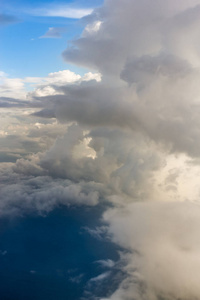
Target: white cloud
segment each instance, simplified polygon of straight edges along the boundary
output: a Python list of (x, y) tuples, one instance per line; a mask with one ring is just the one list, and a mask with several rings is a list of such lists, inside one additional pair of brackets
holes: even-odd
[(97, 276), (90, 279), (91, 284), (93, 282), (98, 282), (106, 279), (110, 274), (110, 272), (106, 272), (104, 273), (103, 273)]
[[(200, 153), (200, 134), (199, 37), (200, 1), (194, 0), (173, 1), (143, 0), (107, 0), (104, 5), (87, 18), (88, 22), (82, 36), (72, 42), (63, 55), (66, 60), (93, 69), (96, 73), (88, 73), (82, 77), (66, 70), (49, 74), (44, 78), (28, 78), (7, 82), (8, 86), (21, 90), (24, 84), (35, 83), (35, 89), (29, 96), (29, 102), (39, 109), (32, 115), (34, 128), (23, 129), (22, 137), (28, 133), (38, 139), (35, 146), (36, 155), (32, 153), (12, 164), (1, 164), (1, 214), (20, 214), (30, 211), (48, 212), (58, 205), (97, 205), (103, 198), (112, 207), (105, 212), (103, 226), (92, 228), (84, 227), (88, 232), (100, 240), (110, 237), (113, 242), (126, 250), (121, 256), (125, 263), (119, 266), (127, 276), (112, 295), (106, 299), (122, 300), (133, 299), (140, 300), (145, 299), (154, 300), (159, 299), (176, 300), (199, 299), (200, 292), (198, 279), (200, 275), (199, 205)], [(91, 279), (91, 282), (102, 282), (109, 276), (107, 272)], [(58, 125), (46, 125), (56, 119), (62, 129), (62, 135), (58, 135)], [(3, 134), (2, 139), (6, 140), (6, 147), (10, 149), (14, 144)], [(34, 146), (23, 139), (25, 153)], [(15, 148), (19, 149), (20, 139), (15, 139)], [(48, 147), (42, 146), (42, 140), (50, 141)], [(112, 266), (112, 262), (106, 261), (102, 264)], [(7, 124), (2, 133), (9, 132)], [(28, 122), (22, 119), (23, 125)], [(55, 134), (50, 136), (51, 129)]]
[(67, 5), (52, 5), (52, 6), (33, 9), (29, 12), (31, 14), (37, 16), (57, 17), (70, 18), (79, 19), (92, 13), (93, 9), (89, 8), (73, 8)]
[(60, 38), (62, 37), (62, 33), (66, 32), (65, 31), (65, 29), (64, 28), (56, 27), (50, 27), (46, 33), (42, 36), (39, 38)]
[[(101, 73), (93, 73), (89, 72), (84, 74), (82, 77), (78, 74), (76, 74), (69, 70), (63, 70), (61, 71), (49, 73), (46, 77), (36, 77), (14, 78), (10, 78), (9, 75), (1, 71), (0, 76), (0, 85), (1, 97), (7, 97), (24, 100), (33, 97), (33, 96), (40, 97), (51, 95), (63, 94), (63, 92), (56, 89), (56, 87), (63, 86), (67, 84), (71, 84), (76, 82), (79, 83), (82, 81), (89, 81), (94, 80), (98, 82), (101, 81)], [(28, 92), (28, 90), (32, 89), (35, 88), (34, 92)]]
[(131, 295), (136, 299), (149, 299), (153, 300), (162, 297), (165, 299), (196, 299), (200, 293), (198, 281), (200, 260), (199, 259), (200, 244), (198, 228), (199, 228), (199, 207), (189, 202), (157, 203), (140, 203), (128, 205), (123, 209), (112, 209), (105, 214), (105, 219), (110, 225), (110, 232), (113, 236), (114, 241), (129, 250), (129, 254), (126, 254), (127, 264), (125, 268), (128, 274), (128, 278), (123, 281), (118, 290), (108, 299), (126, 299)]
[(0, 89), (1, 97), (10, 97), (26, 99), (25, 98), (24, 83), (22, 78), (9, 78), (6, 76), (8, 75), (3, 72), (1, 73), (0, 82)]
[(83, 36), (91, 35), (97, 33), (99, 31), (102, 24), (102, 22), (100, 21), (95, 21), (94, 23), (90, 24), (88, 24), (85, 28), (83, 32)]
[(1, 71), (0, 72), (0, 77), (6, 77), (7, 75), (5, 72)]
[(115, 262), (113, 260), (109, 259), (105, 260), (100, 260), (96, 262), (99, 263), (102, 267), (109, 268), (113, 268), (115, 266)]
[(99, 240), (103, 240), (107, 235), (107, 226), (100, 226), (102, 227), (91, 228), (87, 227), (83, 227), (84, 230), (88, 233), (94, 238)]

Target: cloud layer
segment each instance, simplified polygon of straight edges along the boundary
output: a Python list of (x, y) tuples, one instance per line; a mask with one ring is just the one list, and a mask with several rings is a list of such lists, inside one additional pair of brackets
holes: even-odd
[[(96, 71), (82, 77), (68, 71), (62, 71), (50, 74), (45, 78), (10, 81), (5, 78), (1, 88), (5, 90), (16, 84), (16, 91), (26, 82), (35, 82), (36, 86), (34, 91), (27, 94), (27, 102), (9, 99), (10, 109), (19, 103), (30, 115), (20, 119), (27, 125), (26, 134), (30, 139), (19, 133), (24, 151), (20, 150), (19, 140), (14, 139), (10, 145), (14, 146), (20, 158), (15, 162), (4, 161), (1, 166), (1, 215), (18, 215), (35, 211), (45, 213), (60, 205), (95, 205), (107, 202), (111, 207), (104, 214), (102, 222), (106, 225), (109, 238), (115, 243), (124, 248), (120, 268), (126, 275), (113, 295), (109, 295), (107, 299), (123, 300), (190, 299), (199, 299), (200, 293), (198, 279), (200, 275), (199, 268), (199, 188), (200, 168), (199, 164), (200, 148), (199, 136), (200, 132), (200, 94), (199, 79), (200, 71), (199, 40), (200, 0), (166, 1), (150, 0), (107, 0), (102, 7), (97, 9), (89, 16), (85, 18), (86, 25), (81, 37), (75, 39), (63, 53), (64, 60)], [(9, 125), (2, 133), (2, 140), (9, 150)], [(109, 271), (93, 279), (96, 283), (110, 276)], [(28, 124), (27, 117), (35, 121)]]

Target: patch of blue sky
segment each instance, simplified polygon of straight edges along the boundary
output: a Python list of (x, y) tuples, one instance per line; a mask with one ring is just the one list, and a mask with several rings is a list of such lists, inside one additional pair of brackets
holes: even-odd
[[(55, 17), (55, 20), (51, 20), (51, 23), (48, 23), (43, 20), (36, 22), (19, 23), (11, 26), (4, 27), (1, 31), (1, 38), (3, 46), (0, 51), (0, 69), (8, 74), (12, 77), (41, 76), (45, 76), (49, 73), (65, 69), (69, 69), (79, 73), (84, 71), (79, 68), (66, 64), (63, 59), (61, 54), (67, 46), (67, 41), (69, 41), (77, 35), (81, 34), (82, 28), (76, 24), (72, 25), (72, 21), (64, 20), (64, 24), (61, 24)], [(48, 31), (49, 27), (56, 27), (58, 26), (66, 27), (66, 30), (59, 39), (41, 39), (40, 37), (44, 35)], [(71, 29), (73, 25), (73, 31)]]
[[(12, 1), (1, 3), (1, 8), (3, 13), (18, 18), (19, 22), (14, 23), (7, 26), (1, 26), (0, 31), (1, 46), (0, 53), (0, 70), (5, 72), (11, 77), (35, 77), (33, 76), (40, 77), (47, 76), (48, 73), (66, 69), (68, 69), (81, 75), (88, 71), (81, 67), (69, 65), (62, 59), (62, 52), (66, 49), (68, 42), (81, 34), (84, 25), (79, 20), (77, 16), (69, 18), (56, 16), (62, 7), (77, 10), (92, 9), (98, 6), (102, 3), (102, 0), (86, 1), (76, 1), (54, 2), (48, 0), (42, 1), (41, 0), (27, 1), (20, 0), (18, 1)], [(42, 38), (51, 27), (59, 27), (64, 29), (60, 38)], [(47, 12), (53, 9), (55, 16), (47, 16)], [(56, 8), (58, 9), (56, 14)]]
[(71, 0), (60, 1), (48, 0), (10, 0), (9, 2), (6, 1), (2, 1), (1, 5), (4, 9), (4, 11), (11, 11), (15, 12), (18, 11), (18, 14), (21, 10), (21, 13), (28, 10), (31, 12), (31, 9), (40, 8), (40, 7), (63, 6), (69, 5), (69, 7), (80, 8), (92, 8), (97, 7), (102, 5), (103, 1), (104, 0), (75, 0), (77, 1)]

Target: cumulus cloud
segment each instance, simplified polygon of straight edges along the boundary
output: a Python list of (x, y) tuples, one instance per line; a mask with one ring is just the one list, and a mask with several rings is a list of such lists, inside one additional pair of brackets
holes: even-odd
[(128, 263), (125, 268), (128, 273), (128, 277), (121, 284), (118, 290), (112, 295), (110, 299), (159, 299), (159, 297), (163, 299), (197, 299), (199, 294), (198, 273), (199, 275), (199, 235), (198, 231), (199, 225), (199, 207), (189, 202), (174, 203), (168, 203), (137, 203), (127, 206), (123, 209), (112, 209), (106, 212), (104, 216), (105, 220), (110, 224), (110, 232), (113, 236), (113, 240), (130, 251), (126, 256)]
[[(198, 7), (192, 10), (193, 7), (199, 5), (199, 1), (183, 1), (178, 5), (170, 0), (165, 3), (156, 0), (152, 1), (127, 1), (123, 2), (118, 0), (113, 5), (113, 1), (106, 1), (103, 7), (95, 10), (93, 14), (96, 22), (101, 22), (101, 26), (96, 32), (95, 37), (93, 35), (84, 36), (73, 41), (71, 46), (63, 54), (65, 59), (72, 62), (97, 69), (101, 72), (115, 74), (121, 71), (127, 59), (132, 56), (155, 55), (164, 49), (170, 53), (174, 53), (171, 45), (172, 43), (181, 49), (186, 55), (185, 57), (181, 55), (181, 58), (187, 58), (191, 62), (192, 56), (186, 54), (188, 42), (187, 38), (193, 39), (189, 41), (191, 42), (197, 38), (195, 31), (191, 36), (190, 34), (193, 30), (192, 25), (199, 20), (197, 11)], [(188, 19), (184, 26), (179, 26), (179, 32), (174, 32), (177, 26), (176, 21), (181, 19), (181, 15), (183, 20)], [(196, 51), (197, 44), (194, 42), (192, 47), (190, 47), (191, 52)], [(169, 35), (168, 40), (172, 42), (166, 43), (166, 30)], [(193, 13), (195, 18), (186, 16)], [(187, 29), (187, 37), (185, 35), (185, 26)], [(182, 41), (182, 46), (178, 46), (180, 41)]]
[[(110, 207), (103, 215), (103, 227), (91, 228), (85, 227), (88, 232), (101, 240), (105, 235), (125, 250), (121, 256), (121, 270), (126, 276), (112, 295), (108, 295), (107, 299), (128, 300), (161, 299), (176, 300), (198, 299), (200, 294), (198, 282), (199, 275), (199, 199), (200, 191), (199, 187), (200, 169), (199, 161), (200, 147), (199, 136), (200, 132), (199, 41), (200, 0), (167, 1), (153, 0), (107, 0), (101, 8), (95, 9), (91, 15), (85, 19), (86, 25), (81, 37), (75, 39), (63, 53), (64, 60), (93, 70), (97, 73), (88, 73), (82, 77), (69, 71), (53, 72), (43, 79), (39, 78), (5, 82), (2, 88), (11, 85), (17, 89), (25, 83), (35, 83), (35, 90), (27, 95), (33, 110), (30, 118), (34, 118), (36, 125), (28, 129), (31, 138), (36, 138), (38, 148), (24, 157), (20, 157), (15, 163), (1, 164), (1, 215), (16, 214), (35, 211), (45, 213), (60, 205), (96, 205), (100, 202), (109, 203)], [(90, 282), (101, 282), (112, 275), (111, 270), (94, 278)], [(46, 135), (50, 144), (45, 147), (40, 146)], [(104, 260), (102, 265), (112, 268), (112, 261)], [(2, 136), (6, 136), (7, 128), (2, 131)], [(25, 148), (30, 149), (30, 143), (25, 143)], [(58, 135), (58, 128), (62, 128), (62, 134)]]
[[(73, 205), (85, 205), (92, 206), (97, 204), (98, 202), (99, 195), (95, 188), (93, 190), (91, 184), (89, 189), (88, 186), (83, 183), (75, 183), (68, 180), (57, 179), (52, 180), (52, 178), (47, 175), (45, 171), (36, 164), (37, 158), (33, 161), (23, 160), (18, 160), (16, 164), (3, 164), (1, 167), (1, 171), (0, 175), (1, 179), (1, 193), (0, 215), (3, 216), (12, 216), (16, 215), (19, 216), (36, 211), (41, 214), (47, 213), (60, 205), (64, 205), (68, 206)], [(9, 185), (7, 184), (9, 180)]]
[[(31, 107), (30, 102), (33, 97), (40, 97), (52, 95), (63, 94), (61, 90), (59, 92), (59, 87), (71, 84), (76, 82), (77, 83), (85, 82), (89, 81), (94, 80), (98, 82), (101, 81), (101, 73), (92, 73), (90, 72), (86, 73), (82, 76), (73, 72), (69, 70), (64, 70), (50, 73), (45, 77), (36, 77), (14, 78), (10, 78), (8, 74), (7, 74), (0, 70), (0, 89), (1, 95), (0, 99), (2, 103), (1, 106), (11, 106), (13, 101), (13, 106), (16, 106), (16, 102), (18, 102), (19, 106), (25, 104), (29, 103)], [(39, 102), (33, 102), (32, 106), (37, 106)], [(35, 91), (27, 92), (27, 88), (28, 88)], [(29, 100), (29, 102), (25, 102), (25, 100)]]

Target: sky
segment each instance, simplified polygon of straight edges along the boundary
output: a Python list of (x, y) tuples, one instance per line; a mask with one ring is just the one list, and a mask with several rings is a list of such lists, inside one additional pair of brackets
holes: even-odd
[(106, 0), (102, 1), (67, 1), (63, 2), (37, 1), (5, 1), (1, 2), (0, 27), (1, 44), (0, 57), (0, 259), (1, 296), (2, 300), (31, 299), (106, 300), (190, 300), (200, 299), (199, 279), (200, 275), (200, 186), (200, 87), (199, 83), (200, 71), (200, 0)]
[(80, 18), (91, 13), (93, 9), (101, 4), (102, 0), (86, 1), (63, 1), (58, 2), (46, 0), (47, 1), (11, 1), (6, 1), (2, 0), (0, 6), (1, 10), (0, 21), (0, 32), (2, 47), (1, 45), (0, 57), (1, 63), (0, 68), (11, 77), (21, 77), (44, 76), (51, 72), (59, 71), (63, 69), (70, 68), (77, 71), (77, 67), (68, 65), (63, 61), (61, 53), (66, 47), (69, 41), (76, 36), (80, 35), (83, 29), (83, 23), (79, 22)]

